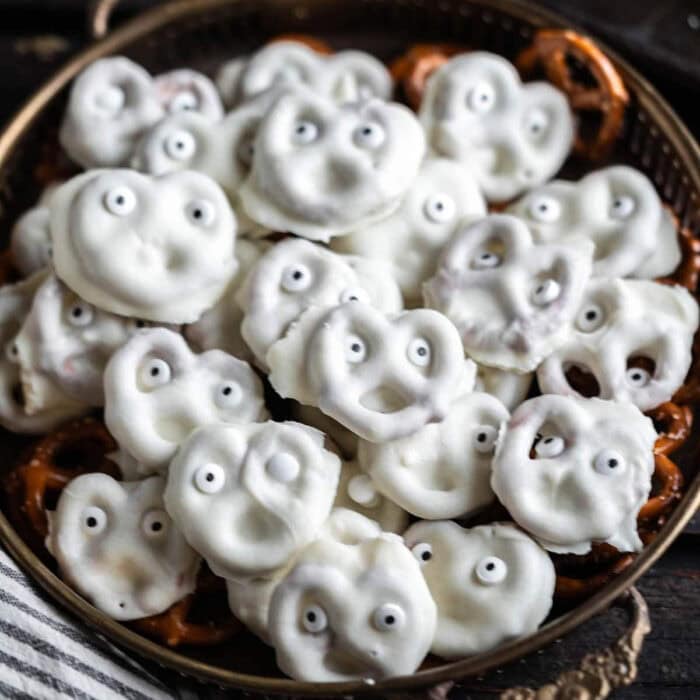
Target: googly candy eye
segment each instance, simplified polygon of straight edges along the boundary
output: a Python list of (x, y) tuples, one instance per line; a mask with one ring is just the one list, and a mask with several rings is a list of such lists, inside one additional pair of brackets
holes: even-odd
[(126, 216), (132, 212), (136, 206), (136, 196), (132, 189), (125, 186), (120, 186), (108, 191), (105, 195), (103, 201), (107, 211), (116, 216)]
[(346, 346), (345, 355), (348, 362), (355, 364), (364, 361), (367, 355), (367, 348), (363, 339), (356, 335), (348, 335), (346, 342)]
[(599, 474), (609, 476), (614, 474), (618, 474), (624, 471), (625, 465), (624, 457), (617, 451), (610, 449), (605, 449), (596, 456), (594, 462), (594, 468)]
[(305, 630), (313, 634), (320, 633), (328, 627), (328, 621), (326, 613), (321, 606), (313, 604), (306, 607), (302, 613), (302, 625)]
[(421, 563), (425, 563), (431, 560), (433, 556), (433, 551), (431, 545), (427, 543), (419, 543), (414, 545), (411, 551), (415, 558)]
[(576, 326), (580, 331), (588, 333), (595, 331), (601, 326), (604, 321), (604, 313), (602, 308), (596, 304), (588, 304), (582, 308), (577, 317), (575, 322)]
[(401, 629), (404, 626), (406, 617), (403, 609), (398, 605), (391, 603), (387, 603), (376, 608), (373, 614), (373, 623), (376, 629), (380, 631), (392, 631)]
[(85, 532), (91, 535), (97, 535), (105, 530), (107, 523), (107, 514), (103, 509), (95, 506), (90, 506), (83, 511), (82, 516), (82, 525)]
[(312, 277), (310, 270), (304, 265), (299, 264), (285, 268), (282, 274), (281, 285), (284, 290), (291, 292), (296, 292), (305, 290), (311, 285)]
[(636, 208), (636, 202), (632, 197), (624, 195), (615, 197), (612, 203), (610, 211), (610, 217), (614, 219), (620, 219), (620, 220), (629, 218), (634, 212)]
[(414, 338), (409, 344), (407, 350), (407, 356), (410, 362), (415, 365), (421, 367), (425, 367), (429, 365), (431, 361), (431, 347), (427, 340), (423, 338)]
[(320, 133), (320, 129), (314, 122), (308, 121), (299, 121), (294, 127), (292, 134), (292, 141), (299, 145), (307, 145), (317, 140)]
[(533, 197), (528, 208), (529, 214), (533, 220), (545, 223), (551, 223), (557, 221), (561, 215), (561, 206), (560, 202), (551, 196), (543, 195), (539, 195)]
[(160, 538), (164, 537), (167, 533), (169, 518), (165, 511), (161, 509), (154, 509), (147, 512), (144, 516), (142, 522), (142, 529), (145, 535), (152, 539)]
[(274, 479), (282, 483), (288, 483), (295, 480), (299, 474), (300, 470), (300, 465), (298, 459), (292, 454), (285, 452), (280, 452), (272, 455), (268, 460), (266, 464), (267, 473)]
[(546, 131), (550, 123), (549, 115), (542, 109), (536, 108), (527, 114), (524, 125), (526, 134), (532, 139), (535, 140), (541, 137)]
[(353, 141), (359, 148), (368, 149), (375, 149), (380, 147), (386, 140), (386, 135), (383, 127), (379, 124), (375, 122), (368, 122), (357, 127), (353, 133)]
[(481, 425), (483, 426), (478, 426), (474, 433), (473, 444), (475, 450), (480, 453), (486, 454), (493, 453), (498, 435), (498, 431), (494, 426), (488, 425)]
[(485, 251), (478, 254), (472, 261), (471, 267), (475, 269), (489, 269), (498, 267), (502, 261), (500, 256), (492, 252)]
[(168, 105), (168, 112), (175, 113), (185, 111), (196, 111), (199, 107), (199, 100), (193, 92), (188, 90), (186, 91), (182, 91), (175, 95)]
[(341, 304), (353, 301), (364, 303), (370, 303), (370, 298), (368, 293), (362, 288), (357, 287), (355, 288), (349, 288), (344, 290), (341, 294), (339, 300)]
[(215, 463), (208, 463), (199, 467), (194, 474), (194, 484), (199, 491), (206, 494), (213, 494), (219, 492), (224, 486), (226, 478), (224, 469), (219, 465)]
[(192, 134), (183, 130), (179, 130), (169, 135), (165, 140), (164, 145), (164, 149), (167, 155), (175, 160), (184, 161), (193, 156), (196, 150), (196, 141)]
[(631, 367), (626, 370), (626, 378), (628, 383), (635, 388), (640, 388), (648, 385), (651, 380), (651, 375), (647, 370), (641, 367)]
[(474, 86), (469, 92), (467, 96), (467, 107), (472, 111), (481, 114), (489, 112), (494, 106), (496, 99), (495, 91), (492, 85), (487, 82), (481, 82)]
[(197, 226), (204, 227), (209, 227), (216, 221), (216, 210), (213, 204), (206, 200), (196, 200), (189, 203), (186, 208), (186, 214), (191, 223)]
[(92, 306), (83, 301), (79, 301), (72, 305), (71, 305), (66, 314), (68, 323), (73, 326), (78, 327), (84, 327), (88, 325), (93, 321), (94, 315), (94, 310)]
[(494, 556), (489, 556), (480, 560), (477, 564), (475, 571), (476, 576), (479, 581), (484, 584), (489, 585), (500, 583), (506, 578), (507, 572), (507, 564), (501, 559)]
[(426, 199), (423, 208), (426, 218), (434, 223), (445, 223), (450, 221), (455, 217), (456, 211), (456, 205), (453, 198), (444, 193), (435, 193)]
[(559, 436), (549, 435), (551, 436), (543, 436), (537, 443), (535, 447), (535, 454), (541, 458), (553, 458), (563, 453), (565, 446), (565, 441)]
[(533, 291), (532, 296), (532, 302), (536, 305), (541, 306), (545, 306), (553, 302), (560, 296), (561, 290), (559, 283), (552, 279), (546, 279), (538, 284)]
[(159, 358), (153, 358), (144, 363), (139, 374), (140, 384), (147, 389), (152, 389), (166, 384), (171, 380), (172, 374), (171, 367), (163, 360)]
[(230, 381), (220, 384), (217, 388), (215, 396), (215, 401), (218, 407), (226, 409), (234, 407), (240, 404), (242, 397), (242, 392), (240, 387), (237, 383)]

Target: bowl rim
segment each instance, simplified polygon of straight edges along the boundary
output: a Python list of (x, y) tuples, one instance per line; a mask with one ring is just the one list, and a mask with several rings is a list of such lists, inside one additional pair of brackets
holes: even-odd
[[(120, 645), (163, 666), (204, 681), (248, 691), (306, 697), (321, 696), (381, 695), (399, 691), (416, 692), (427, 687), (482, 674), (527, 655), (553, 642), (605, 609), (651, 567), (682, 531), (700, 505), (700, 471), (653, 542), (644, 549), (630, 566), (593, 596), (562, 616), (551, 621), (533, 634), (484, 653), (417, 672), (409, 676), (398, 676), (374, 683), (364, 681), (316, 683), (242, 673), (194, 659), (144, 637), (100, 612), (51, 572), (21, 539), (4, 515), (0, 512), (0, 540), (23, 569), (61, 606)], [(207, 11), (238, 4), (240, 0), (172, 0), (137, 15), (122, 26), (80, 52), (66, 63), (28, 99), (0, 134), (0, 176), (7, 167), (12, 152), (51, 100), (84, 68), (94, 60), (117, 52), (122, 48), (173, 22)], [(619, 70), (625, 83), (643, 108), (654, 116), (658, 127), (674, 148), (688, 175), (696, 192), (700, 192), (700, 148), (684, 124), (654, 87), (624, 60), (602, 42), (592, 37)], [(522, 0), (467, 0), (470, 5), (503, 12), (538, 27), (565, 28), (591, 35), (558, 14)], [(297, 0), (257, 0), (262, 3), (274, 2), (276, 10), (299, 7)], [(306, 6), (329, 4), (333, 0), (303, 0)], [(440, 6), (457, 7), (461, 0), (443, 0)], [(390, 5), (393, 0), (380, 0)]]

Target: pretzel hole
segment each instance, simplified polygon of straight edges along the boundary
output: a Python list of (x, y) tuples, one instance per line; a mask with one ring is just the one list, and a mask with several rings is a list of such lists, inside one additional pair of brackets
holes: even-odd
[(570, 365), (565, 371), (565, 377), (570, 387), (583, 397), (588, 398), (598, 397), (600, 394), (600, 386), (594, 374), (588, 368), (581, 365)]
[(12, 388), (11, 395), (14, 402), (20, 407), (24, 408), (26, 404), (25, 399), (24, 391), (21, 382), (17, 382)]
[(567, 52), (565, 56), (565, 63), (572, 81), (577, 84), (587, 88), (598, 88), (598, 82), (587, 65), (574, 54)]

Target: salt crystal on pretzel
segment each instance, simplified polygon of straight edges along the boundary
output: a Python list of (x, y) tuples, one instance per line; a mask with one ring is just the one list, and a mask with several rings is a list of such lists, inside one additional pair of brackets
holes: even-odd
[(419, 114), (427, 134), (428, 144), (437, 154), (458, 160), (471, 168), (488, 201), (505, 201), (547, 181), (560, 169), (571, 149), (574, 137), (573, 118), (565, 95), (550, 84), (543, 82), (522, 83), (514, 66), (504, 58), (495, 54), (477, 51), (452, 58), (429, 77)]
[(162, 496), (165, 483), (159, 476), (123, 484), (105, 474), (95, 473), (77, 477), (62, 492), (55, 511), (49, 513), (49, 534), (45, 544), (58, 562), (62, 576), (97, 608), (115, 620), (133, 620), (161, 613), (194, 590), (201, 559), (185, 540), (163, 508)]
[(239, 192), (245, 212), (255, 221), (272, 230), (287, 231), (309, 239), (326, 241), (384, 218), (397, 208), (416, 175), (425, 150), (425, 138), (420, 124), (411, 111), (404, 106), (375, 99), (339, 105), (306, 89), (299, 89), (280, 95), (261, 121), (256, 135), (251, 173)]
[[(631, 402), (645, 412), (670, 399), (684, 381), (692, 362), (692, 341), (698, 326), (698, 305), (694, 297), (683, 287), (665, 285), (645, 280), (593, 279), (589, 283), (567, 340), (541, 364), (537, 371), (538, 381), (543, 392), (571, 395), (592, 393), (600, 398)], [(569, 372), (574, 367), (595, 384), (591, 393), (571, 382)]]
[(569, 327), (577, 311), (590, 273), (593, 244), (585, 239), (554, 243), (535, 243), (527, 225), (512, 215), (491, 214), (458, 232), (443, 250), (436, 273), (423, 287), (426, 304), (445, 313), (459, 329), (467, 353), (481, 364), (522, 372), (530, 371), (566, 340)]
[(220, 350), (211, 350), (197, 355), (191, 351), (181, 336), (167, 329), (156, 328), (139, 331), (111, 357), (104, 374), (105, 406), (105, 423), (120, 445), (148, 469), (152, 471), (164, 470), (180, 445), (196, 427), (216, 422), (252, 422), (266, 417), (262, 384), (248, 364)]
[(36, 205), (23, 214), (17, 221), (12, 229), (10, 247), (13, 263), (22, 276), (27, 277), (48, 266), (51, 260), (52, 252), (50, 233), (50, 218), (48, 202), (57, 185), (51, 185), (45, 189)]
[(511, 524), (497, 523), (466, 529), (451, 521), (423, 522), (413, 525), (404, 535), (406, 543), (418, 561), (438, 610), (437, 628), (430, 652), (448, 660), (487, 651), (508, 641), (534, 633), (550, 612), (555, 585), (555, 569), (547, 553), (525, 533)]
[(486, 214), (486, 207), (482, 196), (469, 170), (459, 163), (441, 158), (429, 158), (424, 161), (416, 178), (404, 197), (400, 206), (392, 215), (370, 226), (332, 240), (332, 248), (337, 251), (390, 262), (396, 279), (406, 300), (415, 303), (421, 301), (421, 284), (434, 273), (440, 251), (460, 225), (472, 218), (479, 218)]
[(397, 440), (376, 444), (360, 440), (358, 451), (358, 461), (376, 489), (389, 499), (416, 516), (431, 519), (456, 518), (470, 513), (494, 501), (494, 496), (490, 484), (492, 461), (496, 443), (509, 417), (507, 409), (495, 398), (485, 393), (473, 392), (458, 398), (451, 405), (447, 417), (441, 422), (427, 425), (411, 435)]
[(56, 275), (89, 303), (117, 314), (166, 323), (193, 322), (220, 298), (236, 270), (234, 253), (236, 221), (226, 197), (218, 185), (206, 176), (189, 170), (157, 177), (145, 176), (130, 169), (91, 171), (73, 178), (56, 190), (50, 202), (51, 230)]
[(465, 360), (458, 333), (450, 321), (436, 311), (421, 309), (387, 315), (365, 303), (350, 301), (329, 310), (313, 308), (305, 312), (282, 339), (272, 345), (266, 358), (270, 371), (269, 380), (280, 395), (314, 406), (367, 441), (382, 442), (410, 435), (428, 423), (441, 420), (446, 416), (453, 398), (459, 391), (470, 392), (474, 383), (475, 367), (473, 362)]
[(340, 473), (340, 459), (324, 447), (322, 434), (302, 424), (266, 422), (243, 425), (208, 425), (197, 430), (186, 440), (169, 467), (165, 501), (168, 511), (182, 530), (189, 543), (202, 554), (214, 573), (225, 578), (244, 579), (264, 577), (285, 564), (302, 547), (314, 538), (331, 511)]
[(553, 552), (583, 554), (589, 551), (593, 542), (607, 542), (623, 552), (640, 551), (643, 545), (637, 532), (637, 514), (650, 493), (654, 462), (653, 448), (657, 437), (652, 421), (630, 403), (560, 396), (549, 394), (528, 400), (515, 411), (497, 448), (493, 464), (492, 489), (517, 523), (536, 538), (545, 548)]
[(167, 113), (173, 114), (183, 112), (198, 113), (211, 120), (221, 119), (224, 115), (224, 108), (217, 90), (213, 82), (206, 76), (200, 72), (186, 68), (173, 70), (156, 76), (153, 80), (153, 88), (158, 99)]
[(288, 239), (276, 244), (259, 259), (244, 282), (236, 298), (243, 311), (241, 334), (263, 368), (266, 354), (272, 344), (283, 337), (291, 324), (307, 309), (313, 307), (328, 308), (352, 300), (369, 303), (386, 312), (398, 312), (403, 306), (401, 294), (388, 266), (382, 262), (343, 257), (319, 245), (301, 239)]
[(674, 222), (664, 207), (652, 183), (642, 172), (627, 166), (613, 166), (590, 172), (577, 182), (556, 180), (533, 190), (509, 207), (508, 211), (522, 218), (526, 221), (536, 240), (551, 242), (576, 237), (588, 237), (595, 245), (593, 275), (604, 277), (624, 277), (651, 278), (671, 274), (681, 261), (681, 252)]

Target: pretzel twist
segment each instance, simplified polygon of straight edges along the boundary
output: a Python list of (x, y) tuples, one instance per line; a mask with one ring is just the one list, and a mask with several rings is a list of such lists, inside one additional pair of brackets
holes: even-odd
[(672, 454), (686, 442), (691, 432), (693, 421), (693, 412), (691, 407), (687, 405), (679, 405), (670, 401), (662, 404), (648, 413), (652, 419), (661, 429), (654, 447), (655, 454), (668, 455)]

